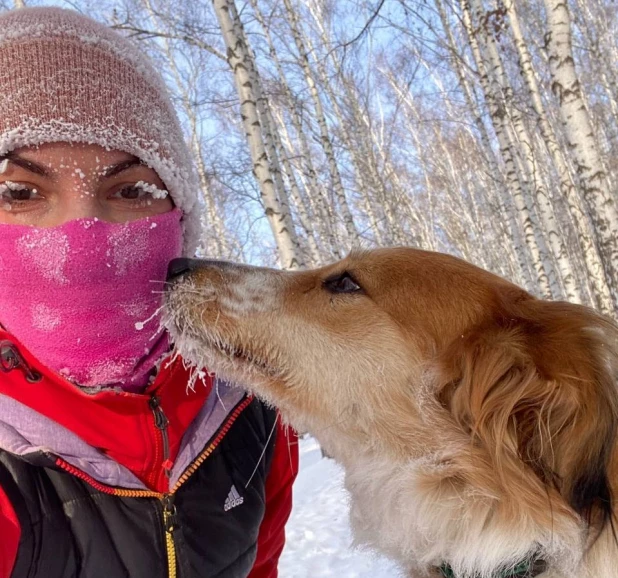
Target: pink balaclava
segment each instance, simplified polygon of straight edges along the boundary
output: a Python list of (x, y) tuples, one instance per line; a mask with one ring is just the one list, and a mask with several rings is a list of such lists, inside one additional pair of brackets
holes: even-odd
[(44, 365), (83, 386), (120, 386), (133, 392), (142, 388), (168, 346), (166, 336), (157, 326), (167, 263), (176, 256), (193, 256), (199, 233), (199, 188), (187, 146), (161, 76), (135, 45), (112, 30), (73, 11), (56, 8), (25, 8), (0, 15), (0, 168), (3, 156), (15, 149), (52, 142), (89, 143), (135, 155), (159, 174), (177, 209), (169, 213), (120, 225), (82, 218), (50, 229), (0, 224), (0, 323)]
[(146, 385), (153, 369), (168, 350), (167, 334), (159, 325), (159, 313), (167, 266), (170, 260), (181, 255), (181, 212), (175, 209), (170, 212), (121, 224), (104, 222), (94, 219), (77, 219), (57, 227), (45, 228), (0, 224), (0, 312), (2, 324), (22, 342), (37, 359), (74, 383), (93, 387), (117, 385), (128, 391), (138, 391)]

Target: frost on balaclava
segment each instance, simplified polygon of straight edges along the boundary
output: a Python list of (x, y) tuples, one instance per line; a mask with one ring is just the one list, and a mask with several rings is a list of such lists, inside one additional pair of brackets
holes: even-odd
[(0, 223), (0, 319), (4, 327), (46, 368), (81, 386), (90, 387), (118, 387), (135, 394), (147, 386), (154, 369), (169, 352), (169, 338), (160, 323), (163, 288), (168, 262), (181, 254), (180, 210), (176, 210), (123, 223), (108, 223), (94, 218), (76, 219), (55, 227), (44, 228)]
[(0, 235), (0, 323), (46, 367), (81, 385), (100, 387), (117, 385), (130, 391), (139, 391), (147, 382), (161, 357), (168, 351), (167, 335), (157, 324), (167, 263), (176, 256), (193, 256), (198, 240), (200, 207), (198, 183), (177, 117), (162, 79), (147, 58), (131, 42), (110, 29), (75, 12), (57, 8), (26, 8), (0, 14), (0, 159), (15, 149), (56, 142), (95, 144), (134, 155), (158, 173), (176, 207), (172, 212), (123, 224), (81, 219), (48, 229), (2, 224)]
[(105, 26), (70, 10), (49, 7), (17, 9), (0, 15), (0, 157), (17, 148), (53, 142), (89, 143), (132, 154), (154, 169), (164, 183), (175, 204), (183, 213), (183, 255), (192, 256), (198, 243), (200, 207), (198, 183), (177, 117), (162, 78), (144, 54), (131, 42)]

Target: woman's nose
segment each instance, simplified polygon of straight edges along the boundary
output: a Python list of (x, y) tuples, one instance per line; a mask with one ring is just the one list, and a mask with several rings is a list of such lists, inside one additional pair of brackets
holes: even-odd
[(64, 197), (58, 208), (58, 212), (61, 216), (62, 222), (66, 222), (78, 219), (92, 219), (109, 220), (107, 212), (104, 205), (97, 196), (97, 195), (81, 187), (67, 192)]

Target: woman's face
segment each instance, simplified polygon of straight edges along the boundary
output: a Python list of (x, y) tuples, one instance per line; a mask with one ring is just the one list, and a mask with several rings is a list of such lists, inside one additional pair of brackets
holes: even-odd
[[(0, 162), (0, 168), (6, 168), (0, 174), (0, 223), (28, 225), (42, 227), (53, 227), (78, 218), (97, 218), (104, 221), (120, 223), (168, 212), (173, 208), (173, 203), (168, 194), (163, 198), (153, 198), (152, 187), (164, 191), (165, 186), (154, 170), (142, 164), (135, 156), (119, 151), (109, 151), (98, 145), (61, 143), (50, 143), (38, 146), (18, 149), (6, 155), (7, 163)], [(161, 196), (157, 190), (156, 197)]]

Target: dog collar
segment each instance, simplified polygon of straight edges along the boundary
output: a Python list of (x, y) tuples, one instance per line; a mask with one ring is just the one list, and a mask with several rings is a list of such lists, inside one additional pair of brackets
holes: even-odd
[[(534, 578), (546, 570), (546, 562), (538, 558), (532, 558), (521, 562), (510, 569), (495, 574), (493, 578)], [(442, 578), (457, 578), (450, 565), (445, 563), (438, 568), (438, 569)]]

